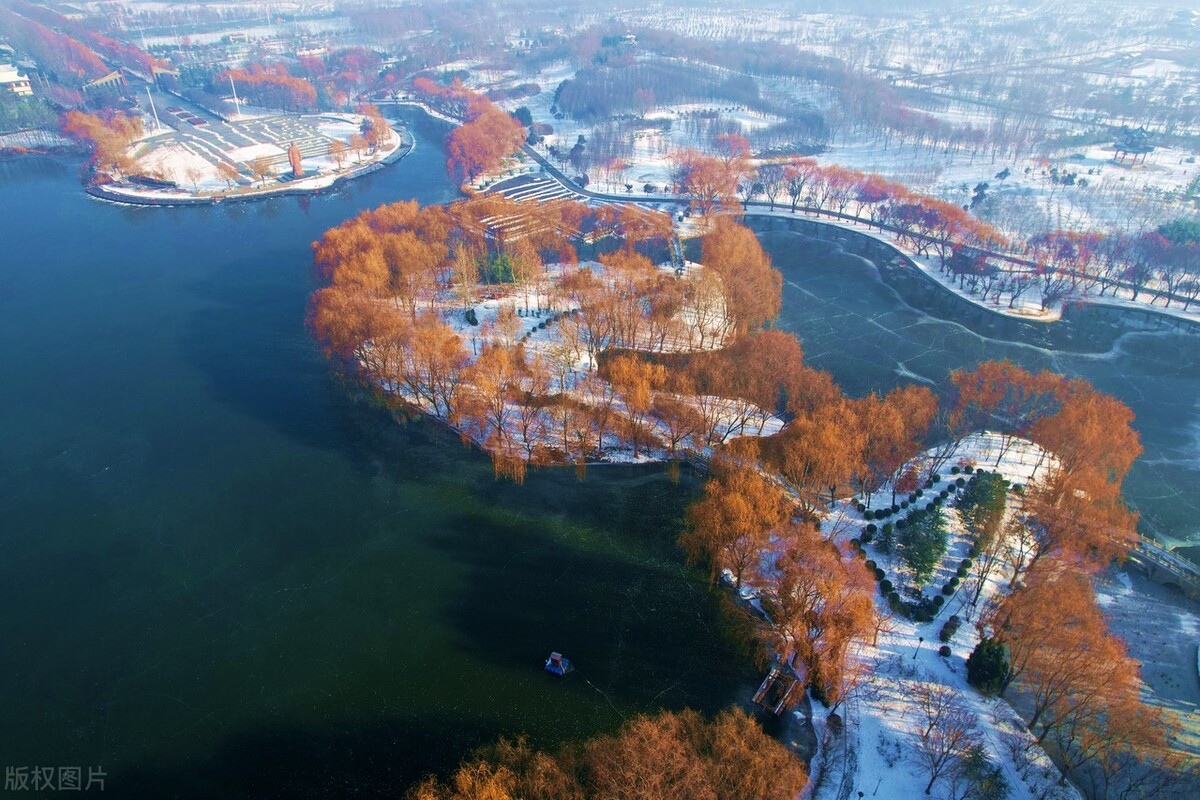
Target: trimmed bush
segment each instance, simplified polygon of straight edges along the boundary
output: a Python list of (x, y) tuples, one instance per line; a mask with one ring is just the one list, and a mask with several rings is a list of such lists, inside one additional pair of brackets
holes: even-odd
[(899, 608), (901, 605), (901, 601), (900, 597), (898, 593), (894, 591), (890, 591), (887, 595), (888, 603), (894, 608)]
[(1011, 489), (1015, 494), (1022, 495), (1024, 494), (1024, 486), (1018, 483), (1012, 485)]
[(933, 483), (937, 483), (941, 481), (942, 477), (939, 473), (933, 473), (931, 479)]
[(907, 519), (899, 519), (895, 524), (896, 530), (901, 530), (905, 528), (907, 523)]
[(900, 507), (903, 509), (907, 509), (909, 506), (909, 502), (908, 500), (904, 500), (900, 503)]
[(933, 487), (934, 483), (933, 479), (931, 478), (925, 482), (924, 487), (928, 489)]
[(1002, 690), (1009, 671), (1009, 660), (1006, 646), (992, 639), (983, 637), (967, 660), (967, 679), (969, 684), (985, 695), (996, 695)]
[(879, 582), (879, 588), (882, 594), (889, 597), (893, 594), (893, 585), (891, 581), (883, 577)]
[(873, 523), (869, 523), (865, 528), (866, 533), (873, 534), (878, 530), (877, 526)]
[(949, 497), (949, 490), (941, 490), (938, 496), (943, 500)]
[(860, 538), (862, 543), (868, 543), (872, 541), (874, 537), (874, 533), (864, 531)]
[(898, 514), (900, 510), (901, 510), (899, 505), (895, 504), (894, 503), (891, 507), (891, 513), (894, 514)]
[[(945, 601), (943, 596), (939, 595), (933, 598), (933, 605), (937, 608), (941, 608), (944, 604)], [(932, 614), (930, 614), (930, 619), (932, 619)]]
[(938, 653), (941, 657), (946, 658), (950, 657), (951, 653), (952, 653), (951, 648), (947, 645), (943, 645), (939, 647)]
[(968, 568), (964, 567), (959, 567), (956, 571), (956, 575), (959, 579), (968, 577), (969, 572)]
[(957, 589), (961, 582), (959, 577), (956, 576), (949, 579), (948, 584), (952, 589)]
[(868, 570), (874, 571), (877, 565), (874, 560), (869, 559), (864, 563)]
[(886, 580), (885, 575), (885, 571), (881, 568), (876, 566), (871, 568), (873, 571), (874, 576), (877, 581), (881, 583)]
[(953, 466), (952, 466), (950, 470), (951, 474), (957, 475), (961, 472), (961, 468), (959, 466), (955, 465)]
[(963, 488), (966, 484), (966, 480), (960, 476), (955, 482), (955, 486), (959, 488)]
[(863, 515), (864, 520), (870, 520), (874, 519), (875, 514), (872, 510), (868, 509), (862, 512), (862, 517)]
[(941, 589), (943, 595), (948, 596), (954, 594), (954, 587), (952, 587), (950, 583), (943, 584), (942, 591)]
[(895, 526), (892, 522), (888, 522), (883, 525), (882, 532), (886, 534), (891, 534), (894, 530)]
[(919, 496), (918, 492), (914, 492), (910, 494), (909, 499), (910, 504), (915, 503)]
[(974, 466), (969, 464), (964, 467), (964, 472), (967, 474), (971, 474), (974, 470)]
[[(960, 568), (964, 568), (969, 570), (973, 566), (973, 562), (972, 558), (964, 558), (960, 563)], [(976, 550), (976, 546), (972, 546), (972, 551)]]
[(867, 510), (865, 505), (861, 503), (856, 506), (858, 512), (863, 515)]
[(914, 494), (915, 498), (919, 498), (923, 496), (924, 492), (924, 490), (920, 488), (918, 488)]

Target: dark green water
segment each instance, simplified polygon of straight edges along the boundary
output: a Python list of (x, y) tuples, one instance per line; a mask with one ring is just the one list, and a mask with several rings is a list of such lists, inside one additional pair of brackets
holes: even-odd
[[(423, 772), (451, 767), (470, 748), (502, 734), (529, 733), (543, 746), (616, 728), (624, 715), (663, 706), (716, 710), (742, 695), (754, 676), (717, 633), (718, 615), (702, 575), (683, 569), (672, 540), (686, 493), (653, 472), (594, 468), (583, 485), (564, 472), (536, 474), (522, 488), (494, 481), (487, 461), (428, 423), (398, 427), (385, 413), (353, 401), (329, 372), (302, 325), (307, 296), (313, 287), (309, 241), (358, 210), (405, 197), (436, 203), (453, 194), (434, 141), (421, 135), (415, 155), (332, 196), (198, 209), (128, 209), (88, 199), (79, 188), (75, 166), (50, 159), (0, 163), (0, 639), (0, 763), (6, 766), (103, 766), (108, 797), (275, 797), (394, 796)], [(554, 648), (576, 659), (580, 672), (563, 682), (541, 671), (541, 661)]]
[[(393, 796), (422, 772), (451, 767), (469, 748), (502, 734), (529, 733), (544, 747), (616, 727), (623, 715), (662, 706), (715, 709), (742, 698), (755, 677), (719, 636), (717, 611), (700, 575), (683, 569), (671, 541), (687, 494), (651, 471), (595, 468), (581, 485), (567, 472), (540, 473), (521, 488), (493, 481), (487, 461), (427, 423), (398, 427), (385, 413), (354, 401), (331, 375), (302, 326), (306, 299), (313, 287), (308, 242), (361, 209), (406, 197), (434, 203), (453, 196), (435, 141), (421, 134), (416, 154), (331, 196), (199, 209), (129, 209), (89, 200), (80, 190), (74, 166), (50, 159), (0, 162), (0, 764), (7, 766), (104, 766), (111, 797), (262, 797)], [(1147, 453), (1127, 482), (1129, 496), (1158, 527), (1178, 539), (1196, 538), (1200, 376), (1193, 338), (1125, 333), (1099, 352), (1078, 355), (981, 335), (905, 302), (869, 265), (818, 242), (772, 233), (765, 237), (786, 277), (784, 324), (802, 337), (809, 358), (856, 394), (914, 379), (940, 383), (950, 368), (1000, 356), (1083, 375), (1134, 406)], [(581, 671), (564, 683), (541, 673), (540, 662), (552, 648), (576, 658)]]
[(784, 300), (780, 326), (799, 334), (809, 363), (829, 371), (848, 393), (858, 395), (908, 382), (923, 382), (937, 390), (945, 387), (950, 369), (973, 366), (984, 360), (1008, 358), (1031, 369), (1046, 369), (1083, 378), (1128, 404), (1136, 414), (1135, 423), (1145, 450), (1124, 483), (1126, 497), (1142, 514), (1143, 529), (1170, 544), (1200, 544), (1200, 337), (1163, 331), (1138, 331), (1118, 312), (1084, 308), (1073, 312), (1073, 339), (1067, 340), (1060, 329), (1049, 337), (1033, 326), (998, 331), (940, 290), (885, 282), (874, 264), (846, 252), (842, 246), (794, 233), (771, 231), (760, 235), (784, 277)]

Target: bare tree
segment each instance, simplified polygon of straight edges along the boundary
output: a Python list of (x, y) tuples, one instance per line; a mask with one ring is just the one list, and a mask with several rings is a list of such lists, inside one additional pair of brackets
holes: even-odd
[(913, 685), (913, 698), (918, 710), (919, 736), (917, 755), (930, 778), (924, 793), (930, 794), (936, 781), (969, 756), (973, 749), (979, 747), (981, 738), (976, 717), (950, 687), (929, 682), (919, 682)]

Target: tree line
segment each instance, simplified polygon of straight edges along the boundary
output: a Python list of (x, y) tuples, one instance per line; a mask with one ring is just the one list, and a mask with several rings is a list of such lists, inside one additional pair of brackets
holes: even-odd
[(504, 159), (520, 148), (527, 138), (527, 131), (514, 117), (501, 109), (484, 96), (467, 88), (457, 78), (449, 85), (440, 85), (422, 75), (412, 81), (413, 92), (432, 107), (463, 122), (446, 135), (443, 145), (448, 155), (447, 165), (450, 173), (460, 180), (470, 182), (501, 165)]
[(291, 75), (282, 64), (266, 65), (255, 63), (243, 68), (234, 68), (223, 71), (214, 76), (211, 87), (214, 92), (223, 93), (225, 87), (232, 79), (241, 98), (262, 106), (297, 111), (311, 111), (317, 107), (317, 89), (306, 79)]
[(939, 267), (967, 292), (999, 304), (1006, 296), (1010, 308), (1033, 289), (1038, 290), (1043, 311), (1073, 299), (1115, 295), (1119, 289), (1129, 290), (1134, 301), (1146, 293), (1169, 308), (1176, 301), (1186, 311), (1200, 296), (1200, 236), (1194, 223), (1185, 219), (1163, 224), (1156, 230), (1136, 234), (1054, 230), (1038, 234), (1019, 244), (954, 203), (912, 191), (901, 183), (836, 165), (823, 165), (808, 157), (752, 166), (748, 141), (739, 136), (723, 136), (715, 143), (718, 153), (735, 147), (741, 155), (736, 159), (681, 150), (674, 155), (673, 183), (699, 213), (734, 207), (740, 198), (744, 207), (757, 198), (764, 198), (771, 209), (787, 201), (789, 210), (814, 209), (858, 220), (891, 232), (900, 244), (922, 256), (937, 255)]
[(577, 745), (567, 745), (554, 755), (532, 749), (526, 738), (502, 739), (465, 760), (445, 781), (431, 775), (408, 791), (407, 800), (517, 800), (522, 797), (543, 800), (581, 800), (617, 798), (624, 800), (794, 800), (809, 783), (804, 765), (779, 742), (765, 734), (754, 719), (741, 710), (727, 709), (709, 720), (690, 710), (638, 716), (626, 721), (616, 733), (595, 737)]
[[(629, 206), (618, 210), (566, 201), (548, 204), (519, 203), (493, 194), (442, 207), (399, 203), (368, 212), (328, 232), (314, 247), (318, 268), (329, 285), (314, 294), (309, 322), (328, 350), (373, 386), (385, 388), (417, 409), (449, 421), (491, 455), (498, 472), (520, 478), (529, 463), (583, 463), (615, 448), (664, 451), (677, 457), (741, 435), (763, 433), (768, 416), (783, 402), (785, 382), (795, 394), (804, 382), (825, 386), (829, 382), (803, 366), (798, 342), (790, 335), (761, 328), (779, 312), (781, 281), (752, 233), (729, 218), (718, 219), (701, 243), (703, 267), (678, 275), (655, 267), (644, 251), (664, 254), (673, 233), (670, 216)], [(482, 325), (451, 325), (452, 317), (470, 320), (484, 295), (520, 297)], [(529, 347), (522, 331), (536, 312), (545, 312), (554, 337), (542, 347)], [(619, 247), (580, 267), (578, 246), (605, 238)], [(702, 352), (736, 344), (707, 358)], [(680, 357), (689, 351), (702, 354), (693, 360)]]

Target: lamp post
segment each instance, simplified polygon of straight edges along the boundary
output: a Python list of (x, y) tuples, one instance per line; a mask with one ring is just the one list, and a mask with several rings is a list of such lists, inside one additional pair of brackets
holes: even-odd
[(919, 652), (924, 640), (922, 636), (918, 636), (918, 645), (913, 655), (913, 660), (915, 660)]

